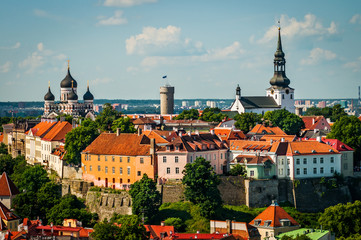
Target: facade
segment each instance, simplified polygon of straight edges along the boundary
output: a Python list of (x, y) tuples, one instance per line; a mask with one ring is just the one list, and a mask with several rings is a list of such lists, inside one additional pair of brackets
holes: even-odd
[(129, 189), (129, 186), (143, 177), (143, 174), (147, 174), (149, 178), (154, 178), (157, 171), (157, 157), (155, 153), (156, 147), (154, 139), (150, 139), (144, 135), (121, 133), (103, 133), (99, 136), (83, 151), (81, 155), (83, 175), (83, 180), (93, 182), (95, 186), (110, 187), (114, 189)]
[(158, 177), (162, 180), (174, 179), (179, 180), (183, 178), (183, 171), (186, 164), (191, 163), (198, 157), (202, 157), (209, 161), (214, 170), (218, 174), (223, 174), (227, 167), (227, 156), (228, 148), (226, 144), (218, 139), (216, 135), (210, 133), (186, 134), (179, 132), (179, 136), (174, 137), (171, 142), (157, 152), (158, 156)]
[(1, 175), (0, 180), (0, 197), (1, 203), (5, 205), (6, 207), (10, 209), (12, 204), (12, 200), (14, 199), (16, 195), (20, 193), (16, 186), (15, 185), (5, 172)]
[(64, 146), (60, 146), (52, 150), (52, 152), (48, 161), (48, 167), (56, 172), (60, 178), (63, 178), (63, 174), (65, 162), (63, 159), (65, 152)]
[(164, 86), (160, 87), (160, 107), (161, 109), (160, 114), (163, 115), (169, 114), (173, 114), (174, 108), (174, 87), (171, 86), (167, 84)]
[(281, 36), (279, 27), (278, 32), (278, 38), (277, 49), (274, 55), (274, 75), (270, 81), (271, 87), (268, 88), (266, 92), (266, 96), (246, 97), (241, 96), (241, 88), (237, 85), (236, 94), (236, 99), (232, 104), (230, 108), (231, 111), (238, 111), (238, 113), (251, 112), (260, 114), (264, 114), (266, 112), (284, 108), (289, 111), (293, 113), (295, 112), (294, 99), (294, 88), (289, 87), (290, 81), (287, 77), (285, 71), (285, 67), (286, 61), (284, 57), (285, 55), (282, 49)]
[(44, 119), (54, 119), (59, 115), (66, 114), (70, 115), (74, 117), (84, 117), (88, 118), (95, 119), (93, 107), (93, 103), (94, 99), (93, 95), (89, 92), (89, 83), (87, 87), (87, 91), (83, 97), (83, 102), (78, 102), (77, 87), (77, 81), (71, 76), (70, 71), (69, 64), (67, 74), (60, 84), (61, 89), (60, 96), (60, 102), (55, 102), (55, 97), (52, 93), (50, 89), (50, 82), (49, 84), (48, 91), (44, 97), (44, 113), (42, 117)]
[(257, 228), (262, 240), (264, 239), (267, 240), (271, 239), (275, 239), (274, 237), (282, 233), (283, 233), (299, 229), (300, 225), (282, 208), (277, 204), (274, 200), (273, 203), (255, 218), (249, 223), (253, 227)]

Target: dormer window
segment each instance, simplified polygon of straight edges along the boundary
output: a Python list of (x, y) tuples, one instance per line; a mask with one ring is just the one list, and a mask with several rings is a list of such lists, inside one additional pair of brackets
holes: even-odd
[(169, 151), (170, 150), (170, 146), (166, 146), (166, 150)]
[(266, 220), (265, 222), (264, 220), (264, 225), (265, 227), (269, 227), (271, 225), (272, 221), (273, 220)]
[(261, 220), (259, 219), (258, 219), (254, 221), (256, 226), (259, 226), (261, 224)]
[(280, 219), (280, 222), (282, 226), (287, 227), (285, 226), (290, 226), (291, 224), (290, 220), (288, 219)]
[(176, 146), (176, 150), (178, 151), (179, 150), (179, 146)]

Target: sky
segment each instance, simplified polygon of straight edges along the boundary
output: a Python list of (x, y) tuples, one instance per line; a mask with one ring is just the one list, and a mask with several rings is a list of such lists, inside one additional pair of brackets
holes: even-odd
[(175, 99), (200, 98), (231, 99), (235, 97), (235, 88), (239, 83), (242, 96), (264, 96), (273, 75), (273, 60), (277, 42), (277, 28), (280, 21), (283, 48), (286, 60), (286, 73), (291, 82), (290, 86), (295, 89), (295, 99), (316, 98), (358, 98), (358, 87), (361, 83), (361, 1), (306, 0), (302, 1), (236, 0), (93, 0), (81, 1), (67, 0), (57, 1), (35, 0), (0, 1), (0, 101), (42, 101), (47, 91), (48, 81), (57, 101), (60, 96), (60, 82), (65, 76), (69, 59), (71, 75), (77, 80), (79, 99), (84, 95), (88, 80), (95, 99), (159, 99), (159, 87), (168, 83), (175, 86)]

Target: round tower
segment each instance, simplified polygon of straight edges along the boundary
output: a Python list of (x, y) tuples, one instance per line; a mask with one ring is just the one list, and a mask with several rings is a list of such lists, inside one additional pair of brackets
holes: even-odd
[(160, 103), (161, 109), (160, 114), (162, 115), (169, 114), (173, 114), (174, 112), (174, 87), (173, 87), (169, 85), (165, 85), (165, 86), (160, 87)]

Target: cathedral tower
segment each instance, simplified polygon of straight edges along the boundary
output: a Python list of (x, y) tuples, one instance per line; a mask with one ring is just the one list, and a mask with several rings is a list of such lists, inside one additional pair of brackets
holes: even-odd
[(282, 49), (281, 35), (280, 32), (281, 28), (279, 26), (278, 31), (278, 38), (277, 49), (274, 55), (274, 75), (270, 81), (271, 87), (267, 89), (267, 96), (273, 97), (277, 104), (283, 108), (293, 113), (295, 112), (294, 101), (294, 88), (289, 87), (290, 81), (287, 77), (285, 71), (286, 73), (285, 64), (286, 66), (286, 61), (284, 57), (285, 55)]

